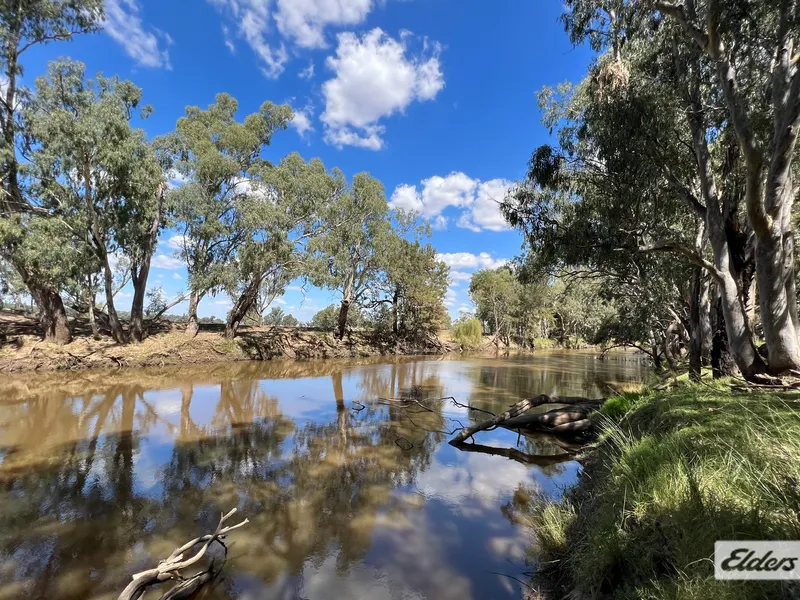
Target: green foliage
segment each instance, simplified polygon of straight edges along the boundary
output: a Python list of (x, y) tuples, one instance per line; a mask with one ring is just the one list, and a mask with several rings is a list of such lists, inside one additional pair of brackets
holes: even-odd
[(454, 342), (464, 347), (472, 349), (479, 347), (482, 340), (482, 327), (480, 321), (473, 317), (467, 317), (457, 320), (452, 327), (452, 338)]
[(385, 323), (387, 331), (391, 331), (404, 338), (422, 340), (435, 334), (446, 325), (449, 316), (443, 302), (448, 287), (449, 267), (437, 259), (435, 249), (429, 244), (423, 246), (419, 241), (409, 241), (397, 233), (391, 233), (382, 237), (379, 252), (380, 270), (376, 284), (373, 288), (374, 303), (379, 304), (379, 321)]
[(269, 326), (296, 327), (300, 324), (298, 321), (293, 315), (285, 313), (280, 307), (273, 307), (270, 312), (263, 317), (264, 325)]
[(351, 188), (343, 191), (336, 202), (331, 205), (328, 220), (335, 225), (309, 242), (308, 247), (310, 255), (308, 263), (310, 281), (315, 285), (340, 292), (344, 302), (350, 305), (358, 305), (365, 301), (367, 293), (376, 283), (380, 267), (380, 250), (384, 237), (391, 234), (391, 226), (388, 220), (388, 208), (383, 183), (365, 173), (359, 173), (354, 178)]
[[(310, 326), (321, 329), (325, 331), (333, 331), (337, 328), (340, 305), (330, 305), (314, 314), (309, 324)], [(366, 323), (366, 319), (362, 311), (357, 306), (351, 308), (348, 312), (348, 318), (347, 323), (349, 327), (356, 328), (362, 328)]]
[[(185, 116), (178, 120), (175, 132), (156, 140), (164, 161), (187, 182), (172, 190), (167, 199), (171, 215), (184, 240), (181, 254), (186, 261), (192, 290), (198, 297), (237, 278), (231, 262), (237, 250), (252, 234), (253, 207), (259, 198), (265, 211), (269, 203), (263, 201), (267, 192), (255, 179), (271, 164), (260, 155), (270, 143), (275, 131), (285, 129), (293, 113), (288, 105), (277, 106), (269, 102), (263, 103), (258, 112), (249, 115), (240, 122), (236, 118), (239, 103), (228, 94), (218, 94), (215, 103), (203, 110), (195, 106), (187, 107)], [(259, 249), (248, 249), (242, 257), (245, 266), (255, 259)]]
[(10, 264), (0, 258), (0, 307), (9, 301), (14, 308), (19, 309), (23, 309), (23, 296), (29, 295), (28, 290), (17, 273)]
[[(95, 80), (85, 79), (85, 65), (70, 61), (56, 61), (48, 64), (48, 76), (36, 79), (36, 95), (26, 110), (25, 118), (31, 125), (31, 134), (37, 145), (28, 168), (36, 183), (31, 190), (75, 229), (88, 232), (88, 246), (103, 267), (106, 254), (119, 251), (131, 262), (139, 261), (144, 250), (149, 248), (152, 221), (158, 218), (157, 191), (162, 181), (162, 172), (142, 131), (132, 129), (129, 122), (141, 99), (141, 90), (128, 81), (98, 75)], [(86, 274), (93, 273), (91, 264), (84, 267)], [(146, 106), (141, 112), (144, 117), (149, 110)]]
[(145, 316), (152, 317), (162, 312), (167, 307), (167, 298), (162, 288), (159, 286), (149, 290), (148, 289), (146, 296), (148, 300), (148, 304), (145, 310)]
[(515, 309), (520, 296), (518, 280), (509, 268), (502, 267), (495, 270), (482, 270), (475, 273), (470, 281), (469, 292), (471, 298), (477, 309), (477, 317), (486, 324), (488, 333), (507, 337), (510, 333), (510, 318)]
[(300, 325), (299, 321), (293, 314), (288, 314), (283, 317), (282, 326), (287, 327), (295, 328)]
[(590, 475), (559, 504), (539, 506), (533, 514), (546, 559), (560, 561), (567, 588), (592, 598), (601, 593), (616, 598), (787, 598), (779, 582), (751, 582), (732, 585), (714, 580), (713, 565), (706, 559), (713, 554), (714, 541), (734, 536), (738, 539), (796, 539), (800, 533), (800, 517), (795, 509), (799, 498), (796, 483), (800, 476), (800, 417), (792, 403), (779, 395), (767, 393), (732, 394), (725, 385), (686, 386), (670, 392), (629, 394), (609, 402), (604, 409), (608, 426), (600, 446), (600, 459), (586, 468)]

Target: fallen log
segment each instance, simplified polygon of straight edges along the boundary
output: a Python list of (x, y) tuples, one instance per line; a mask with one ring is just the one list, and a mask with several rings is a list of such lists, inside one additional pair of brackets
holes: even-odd
[(542, 429), (549, 430), (555, 427), (575, 421), (586, 419), (590, 413), (597, 409), (582, 405), (577, 405), (569, 408), (557, 408), (544, 413), (526, 414), (507, 420), (499, 425), (507, 429)]
[[(606, 399), (590, 399), (583, 397), (565, 397), (542, 395), (523, 400), (511, 406), (504, 412), (476, 425), (462, 429), (448, 442), (452, 445), (461, 444), (478, 432), (494, 429), (499, 426), (511, 429), (530, 429), (558, 433), (576, 433), (583, 432), (589, 429), (591, 425), (587, 418), (589, 413), (597, 409), (604, 403)], [(529, 410), (547, 404), (564, 404), (571, 408), (560, 408), (539, 414), (525, 415)]]

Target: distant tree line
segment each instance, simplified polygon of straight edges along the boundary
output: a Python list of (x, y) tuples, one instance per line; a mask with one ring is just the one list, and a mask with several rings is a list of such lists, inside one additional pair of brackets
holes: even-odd
[[(264, 102), (257, 112), (239, 118), (237, 100), (223, 93), (206, 109), (189, 105), (171, 133), (150, 140), (131, 120), (147, 118), (153, 108), (142, 103), (142, 89), (117, 77), (88, 77), (83, 64), (66, 59), (51, 62), (31, 90), (22, 86), (20, 78), (29, 49), (97, 30), (104, 17), (102, 0), (24, 1), (0, 5), (0, 60), (6, 83), (0, 103), (0, 277), (4, 295), (16, 297), (26, 293), (35, 301), (46, 341), (66, 345), (72, 338), (67, 310), (87, 317), (96, 337), (102, 329), (120, 343), (143, 340), (150, 324), (181, 303), (187, 303), (186, 333), (195, 336), (199, 326), (198, 308), (204, 297), (226, 292), (234, 302), (225, 321), (225, 336), (234, 338), (242, 325), (293, 324), (297, 320), (270, 305), (298, 277), (342, 296), (332, 326), (339, 338), (364, 310), (395, 336), (427, 335), (448, 320), (443, 303), (449, 272), (430, 245), (420, 241), (428, 232), (415, 216), (389, 210), (383, 184), (365, 172), (348, 181), (339, 169), (328, 170), (318, 158), (307, 162), (296, 152), (274, 162), (266, 157), (274, 133), (286, 129), (294, 114), (289, 106)], [(187, 291), (169, 300), (159, 288), (148, 288), (149, 273), (164, 230), (178, 231), (168, 242), (187, 267)], [(134, 289), (129, 310), (120, 310), (119, 291), (129, 285)]]
[[(479, 324), (479, 332), (492, 338), (495, 343), (507, 345), (515, 344), (522, 348), (534, 348), (546, 339), (566, 348), (592, 344), (607, 344), (611, 341), (606, 335), (608, 323), (618, 316), (614, 299), (603, 296), (599, 282), (581, 277), (580, 272), (564, 271), (555, 276), (530, 280), (523, 264), (513, 263), (502, 267), (477, 271), (470, 280), (469, 292), (476, 310), (474, 315), (465, 315), (462, 323), (474, 318)], [(465, 339), (474, 339), (474, 334), (463, 328)]]

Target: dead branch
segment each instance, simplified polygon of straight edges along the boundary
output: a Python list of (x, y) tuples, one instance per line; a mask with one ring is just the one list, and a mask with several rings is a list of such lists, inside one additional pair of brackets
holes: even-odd
[[(223, 514), (214, 532), (194, 539), (173, 551), (168, 558), (160, 562), (157, 567), (133, 575), (132, 580), (119, 596), (117, 600), (136, 600), (142, 596), (148, 587), (171, 580), (176, 580), (180, 582), (162, 596), (162, 600), (177, 600), (188, 597), (215, 576), (213, 560), (209, 568), (185, 580), (180, 572), (198, 562), (205, 554), (211, 544), (215, 541), (227, 549), (223, 541), (228, 533), (249, 523), (248, 518), (236, 525), (223, 527), (224, 523), (238, 510), (234, 508), (226, 514)], [(184, 559), (184, 554), (199, 544), (204, 544), (191, 558)]]
[[(464, 442), (478, 432), (493, 429), (499, 426), (507, 427), (512, 429), (527, 428), (533, 428), (556, 433), (575, 433), (585, 431), (590, 427), (587, 417), (589, 413), (602, 405), (605, 399), (594, 400), (581, 397), (551, 397), (543, 394), (536, 397), (523, 400), (513, 405), (503, 413), (473, 426), (464, 428), (449, 442), (454, 446)], [(558, 409), (539, 415), (531, 415), (524, 417), (524, 425), (515, 419), (534, 408), (547, 404), (553, 404), (574, 405), (572, 410)], [(506, 425), (511, 420), (512, 426)]]

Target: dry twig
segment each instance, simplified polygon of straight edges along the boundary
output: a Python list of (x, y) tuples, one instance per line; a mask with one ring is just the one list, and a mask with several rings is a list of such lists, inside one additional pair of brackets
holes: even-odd
[[(227, 550), (223, 540), (228, 533), (247, 524), (249, 520), (245, 520), (236, 525), (223, 527), (224, 523), (236, 512), (236, 507), (222, 516), (214, 532), (194, 539), (173, 551), (168, 558), (160, 562), (157, 567), (133, 575), (131, 583), (121, 593), (117, 600), (136, 600), (142, 596), (148, 587), (171, 580), (176, 580), (180, 582), (163, 595), (161, 600), (177, 600), (188, 597), (213, 578), (219, 571), (214, 572), (214, 563), (207, 569), (185, 580), (180, 572), (198, 562), (205, 554), (211, 544), (216, 541)], [(204, 544), (191, 558), (184, 559), (184, 554), (199, 544)]]

